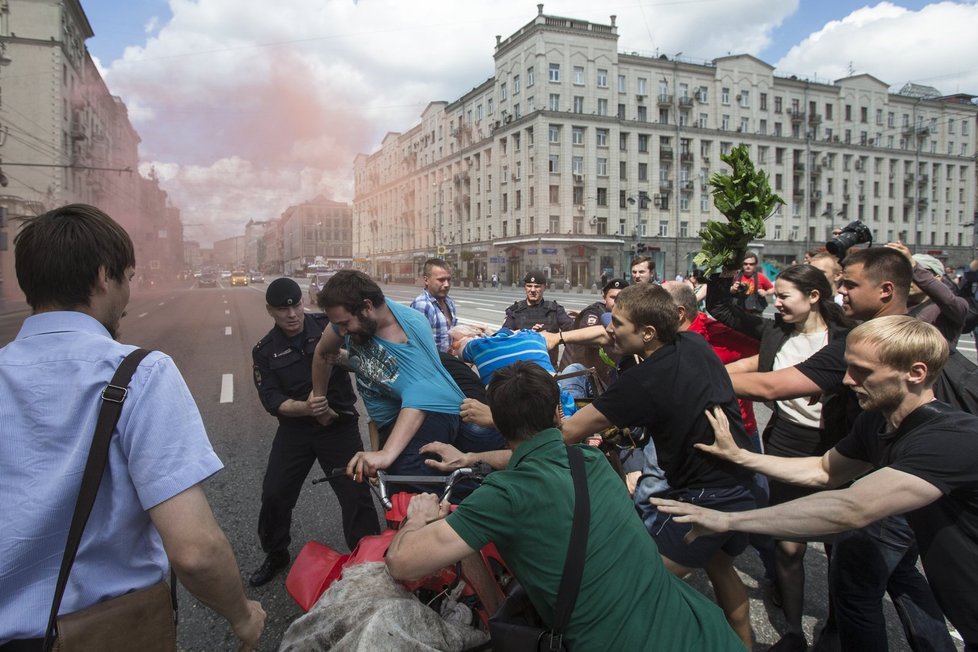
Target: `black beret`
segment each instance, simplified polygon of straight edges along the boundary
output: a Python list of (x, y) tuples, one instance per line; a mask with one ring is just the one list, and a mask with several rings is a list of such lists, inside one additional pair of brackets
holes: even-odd
[(531, 270), (524, 276), (523, 281), (524, 285), (529, 283), (538, 284), (546, 284), (546, 278), (542, 271), (538, 270)]
[(266, 294), (266, 303), (273, 307), (285, 307), (298, 304), (302, 298), (302, 291), (298, 284), (291, 278), (282, 277), (275, 280), (267, 287)]
[(602, 292), (606, 294), (609, 291), (613, 289), (623, 289), (629, 286), (629, 283), (622, 279), (612, 279), (606, 283), (606, 284), (603, 288)]

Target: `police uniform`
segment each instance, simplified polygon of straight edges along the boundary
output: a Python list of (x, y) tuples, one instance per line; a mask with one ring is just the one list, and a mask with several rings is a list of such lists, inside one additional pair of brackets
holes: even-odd
[[(560, 360), (559, 372), (571, 364), (579, 363), (589, 368), (594, 368), (603, 386), (608, 387), (613, 381), (614, 364), (609, 364), (608, 361), (614, 362), (619, 355), (605, 351), (603, 358), (600, 352), (602, 347), (584, 344), (565, 344)], [(593, 327), (602, 323), (601, 316), (609, 312), (603, 299), (591, 304), (580, 311), (574, 320), (573, 329)], [(613, 279), (606, 282), (602, 289), (603, 295), (614, 289), (622, 290), (629, 285), (626, 281), (619, 279)]]
[[(513, 330), (532, 329), (535, 324), (543, 324), (543, 331), (554, 333), (574, 329), (574, 321), (560, 304), (554, 301), (544, 300), (534, 305), (529, 305), (527, 301), (523, 299), (516, 302), (505, 310), (506, 317), (501, 327)], [(545, 286), (545, 277), (537, 272), (530, 272), (524, 278), (523, 283), (538, 283)], [(552, 363), (556, 369), (557, 363), (557, 350), (551, 350), (550, 355)]]
[[(329, 425), (324, 427), (313, 417), (291, 417), (278, 414), (278, 408), (287, 399), (306, 401), (312, 388), (311, 370), (314, 351), (328, 320), (324, 314), (304, 314), (304, 330), (292, 339), (275, 326), (253, 349), (254, 381), (264, 408), (280, 421), (273, 443), (263, 484), (258, 530), (262, 548), (268, 554), (286, 555), (291, 540), (290, 529), (293, 508), (314, 460), (318, 460), (327, 475), (334, 468), (345, 467), (356, 453), (363, 450), (355, 407), (356, 399), (348, 372), (338, 367), (333, 369), (327, 394), (328, 406), (340, 416)], [(379, 533), (378, 517), (367, 486), (343, 476), (329, 481), (341, 507), (344, 534), (348, 546), (352, 549), (362, 536)]]

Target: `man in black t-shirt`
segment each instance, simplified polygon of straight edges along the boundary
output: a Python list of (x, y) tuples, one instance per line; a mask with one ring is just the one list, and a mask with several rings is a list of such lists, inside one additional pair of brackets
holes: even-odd
[(860, 477), (850, 488), (813, 494), (775, 507), (731, 514), (667, 500), (654, 500), (659, 509), (692, 526), (693, 537), (706, 533), (736, 531), (764, 533), (775, 536), (812, 537), (864, 526), (892, 515), (905, 514), (919, 545), (924, 567), (944, 614), (963, 636), (968, 651), (978, 646), (978, 548), (978, 418), (936, 401), (932, 387), (948, 357), (949, 345), (936, 328), (907, 316), (888, 316), (871, 320), (854, 329), (847, 338), (845, 385), (852, 387), (864, 412), (857, 419), (850, 434), (822, 457), (780, 459), (740, 449), (729, 434), (722, 411), (715, 412), (716, 443), (703, 449), (724, 459), (784, 481), (809, 486), (836, 487)]
[[(650, 434), (670, 488), (667, 495), (724, 510), (744, 510), (756, 507), (750, 488), (752, 473), (695, 449), (706, 445), (714, 437), (704, 411), (715, 406), (728, 416), (736, 442), (749, 448), (737, 403), (725, 369), (711, 347), (698, 333), (678, 333), (679, 317), (677, 306), (668, 292), (658, 285), (639, 284), (623, 289), (615, 302), (608, 334), (623, 355), (638, 355), (642, 362), (625, 371), (607, 391), (562, 424), (565, 442), (575, 443), (610, 426), (644, 426)], [(690, 528), (653, 509), (649, 502), (655, 480), (643, 471), (635, 492), (635, 502), (670, 571), (681, 577), (694, 568), (707, 568), (719, 603), (732, 627), (749, 648), (751, 639), (747, 593), (731, 562), (747, 547), (747, 536), (727, 534), (704, 538), (690, 546), (682, 541)]]

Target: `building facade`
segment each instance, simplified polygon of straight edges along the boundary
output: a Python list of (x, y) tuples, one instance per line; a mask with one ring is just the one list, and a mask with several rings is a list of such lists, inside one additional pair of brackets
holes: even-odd
[(350, 204), (333, 201), (320, 196), (310, 201), (289, 207), (279, 218), (282, 256), (282, 272), (291, 275), (305, 270), (307, 266), (316, 263), (322, 264), (332, 269), (344, 269), (353, 267), (353, 244), (352, 211)]
[(830, 84), (776, 75), (773, 67), (750, 55), (725, 56), (703, 63), (617, 52), (618, 30), (613, 15), (608, 25), (545, 15), (541, 4), (538, 15), (509, 38), (496, 37), (494, 76), (453, 102), (431, 102), (416, 126), (403, 133), (388, 133), (377, 152), (355, 158), (354, 249), (358, 265), (371, 273), (409, 281), (417, 276), (424, 259), (437, 254), (452, 263), (460, 280), (499, 274), (504, 282), (517, 281), (527, 269), (543, 268), (553, 282), (590, 286), (603, 274), (623, 276), (633, 253), (643, 245), (655, 260), (660, 278), (687, 273), (700, 246), (699, 231), (709, 219), (724, 219), (713, 205), (707, 181), (716, 172), (729, 170), (719, 158), (738, 144), (748, 144), (753, 159), (787, 203), (767, 221), (767, 236), (755, 245), (774, 266), (801, 259), (806, 250), (825, 243), (834, 227), (859, 219), (868, 225), (878, 243), (898, 239), (956, 265), (974, 256), (973, 224), (975, 211), (976, 108), (970, 95), (945, 96), (909, 85), (900, 93), (890, 93), (887, 84), (867, 74), (853, 75)]
[(131, 125), (125, 103), (109, 92), (84, 44), (94, 34), (78, 0), (1, 0), (0, 5), (0, 188), (0, 204), (9, 218), (0, 230), (0, 267), (3, 298), (18, 300), (23, 298), (15, 279), (12, 250), (19, 220), (66, 204), (80, 202), (96, 205), (122, 224), (134, 240), (139, 275), (171, 279), (183, 269), (183, 236), (179, 212), (171, 206), (155, 177), (144, 179), (137, 173), (139, 136)]

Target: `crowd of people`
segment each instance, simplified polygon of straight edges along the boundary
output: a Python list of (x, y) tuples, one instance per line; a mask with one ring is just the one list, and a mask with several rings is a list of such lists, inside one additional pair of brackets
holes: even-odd
[[(254, 383), (263, 407), (278, 421), (261, 492), (257, 540), (266, 556), (248, 582), (258, 588), (289, 567), (292, 511), (311, 466), (346, 467), (346, 476), (330, 478), (348, 546), (380, 529), (366, 481), (382, 470), (405, 476), (435, 475), (483, 461), (497, 470), (452, 509), (410, 482), (399, 488), (416, 493), (387, 554), (388, 571), (397, 579), (421, 578), (493, 542), (545, 622), (552, 620), (576, 508), (568, 447), (581, 449), (591, 506), (581, 585), (563, 640), (569, 649), (739, 650), (753, 646), (747, 591), (734, 562), (749, 546), (760, 554), (773, 598), (784, 613), (784, 629), (773, 650), (807, 650), (802, 624), (807, 542), (826, 541), (830, 615), (816, 644), (820, 649), (885, 650), (888, 646), (882, 601), (890, 593), (912, 649), (955, 650), (944, 617), (959, 631), (967, 650), (978, 650), (978, 441), (978, 417), (949, 404), (941, 374), (962, 330), (970, 302), (940, 262), (894, 243), (850, 250), (842, 260), (820, 250), (768, 280), (750, 252), (730, 270), (659, 283), (652, 259), (635, 258), (629, 279), (605, 279), (599, 300), (575, 313), (544, 297), (547, 277), (533, 269), (522, 278), (525, 297), (506, 309), (500, 330), (460, 326), (449, 263), (431, 258), (422, 267), (422, 291), (408, 307), (394, 301), (365, 273), (346, 269), (330, 277), (315, 299), (322, 312), (305, 312), (301, 288), (288, 277), (271, 282), (264, 295), (271, 328), (253, 349)], [(72, 204), (28, 221), (15, 240), (16, 275), (33, 310), (17, 337), (0, 351), (0, 411), (4, 426), (0, 457), (0, 652), (43, 649), (51, 600), (100, 398), (120, 361), (135, 348), (114, 341), (136, 263), (131, 239), (109, 216), (89, 206)], [(232, 550), (211, 512), (201, 484), (221, 468), (186, 385), (170, 358), (156, 351), (141, 362), (129, 386), (94, 509), (81, 539), (60, 612), (70, 613), (167, 579), (170, 567), (191, 593), (227, 619), (244, 650), (255, 647), (265, 624), (262, 606), (246, 597)], [(600, 450), (593, 445), (615, 428), (642, 432), (632, 450)], [(716, 605), (682, 580), (702, 568), (713, 586)], [(773, 414), (760, 434), (751, 401), (770, 401)], [(364, 448), (359, 431), (358, 395), (369, 418), (370, 446)], [(960, 283), (976, 282), (977, 260)], [(32, 407), (58, 403), (53, 414)]]

